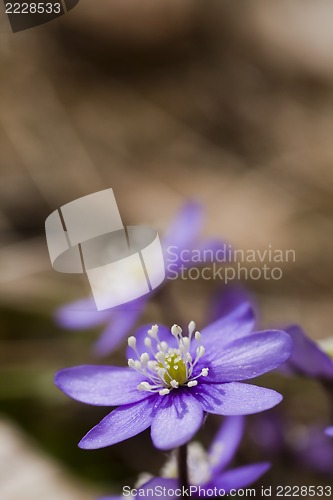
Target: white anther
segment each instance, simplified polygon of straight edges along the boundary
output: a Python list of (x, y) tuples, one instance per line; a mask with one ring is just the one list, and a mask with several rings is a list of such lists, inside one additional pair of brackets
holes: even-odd
[(163, 363), (165, 362), (165, 354), (162, 352), (158, 352), (157, 354), (156, 352), (155, 358), (156, 358), (158, 362)]
[(134, 360), (130, 358), (129, 360), (128, 358), (128, 366), (132, 368), (135, 368), (135, 362)]
[(157, 325), (153, 325), (148, 331), (148, 335), (153, 338), (157, 340), (158, 338), (157, 333), (158, 335), (158, 327)]
[(203, 346), (199, 346), (196, 351), (197, 353), (197, 357), (199, 358), (203, 356), (205, 352), (205, 348)]
[(147, 382), (141, 382), (137, 387), (138, 390), (145, 391), (149, 391), (151, 389), (151, 385)]
[(141, 363), (144, 365), (146, 365), (150, 359), (149, 354), (145, 352), (141, 354), (140, 359)]
[(173, 380), (175, 379), (171, 380), (170, 384), (173, 388), (177, 388), (179, 387), (179, 383), (175, 380)]
[(128, 346), (135, 350), (136, 348), (136, 338), (134, 336), (130, 336), (128, 339)]
[(159, 395), (163, 396), (169, 394), (170, 392), (170, 390), (166, 388), (164, 389), (163, 389), (159, 391)]
[(164, 380), (164, 377), (166, 373), (166, 370), (163, 368), (159, 368), (157, 372), (158, 376), (163, 380)]
[(189, 333), (190, 337), (192, 335), (194, 331), (196, 326), (194, 321), (190, 321), (189, 325), (188, 326)]
[(209, 368), (203, 368), (201, 372), (201, 376), (205, 377), (208, 376), (209, 370)]
[(190, 339), (187, 337), (183, 337), (182, 341), (184, 346), (187, 351), (190, 345)]
[(201, 337), (202, 339), (201, 333), (198, 331), (196, 331), (195, 334), (195, 338), (198, 343), (202, 342), (201, 341)]
[(163, 341), (160, 343), (160, 347), (163, 352), (166, 352), (168, 350), (168, 346), (167, 342)]
[(148, 369), (152, 370), (156, 369), (157, 363), (157, 362), (153, 360), (149, 360), (147, 364)]
[(182, 330), (180, 326), (175, 324), (174, 324), (171, 329), (171, 331), (172, 335), (176, 337), (181, 335), (182, 334)]
[(193, 387), (198, 385), (198, 382), (195, 380), (191, 381), (189, 381), (187, 385), (189, 387)]
[(137, 360), (135, 360), (134, 363), (134, 368), (138, 370), (140, 370), (142, 367), (141, 362)]
[(144, 340), (144, 343), (146, 347), (151, 348), (152, 344), (152, 342), (150, 338), (148, 337), (147, 336)]

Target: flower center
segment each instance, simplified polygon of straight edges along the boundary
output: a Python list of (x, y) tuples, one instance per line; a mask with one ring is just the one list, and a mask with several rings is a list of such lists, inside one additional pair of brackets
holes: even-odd
[[(184, 361), (180, 357), (178, 352), (169, 352), (166, 358), (166, 362), (168, 366), (165, 374), (164, 379), (167, 384), (171, 384), (171, 381), (174, 380), (180, 385), (182, 385), (187, 381), (186, 365)], [(161, 368), (164, 368), (164, 366), (161, 362), (157, 365)]]
[[(182, 336), (182, 330), (178, 325), (174, 325), (171, 329), (171, 333), (175, 338), (177, 343), (177, 347), (170, 347), (168, 343), (159, 339), (157, 325), (153, 325), (144, 341), (145, 345), (150, 353), (145, 352), (140, 355), (137, 349), (135, 336), (129, 337), (128, 344), (138, 356), (136, 360), (129, 358), (128, 365), (135, 370), (144, 375), (148, 380), (141, 383), (137, 386), (137, 389), (151, 392), (157, 392), (161, 395), (169, 394), (171, 390), (179, 388), (180, 386), (195, 387), (198, 383), (198, 378), (208, 376), (208, 368), (202, 368), (200, 372), (195, 376), (193, 376), (193, 371), (199, 360), (204, 356), (205, 350), (201, 343), (201, 334), (195, 330), (195, 324), (192, 320), (188, 326), (189, 336)], [(192, 354), (191, 343), (193, 340), (197, 343), (194, 360)]]

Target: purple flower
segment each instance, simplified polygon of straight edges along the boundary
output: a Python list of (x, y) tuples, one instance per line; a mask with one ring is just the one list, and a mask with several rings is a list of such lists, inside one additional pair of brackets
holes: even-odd
[(274, 457), (275, 461), (288, 459), (296, 464), (302, 465), (311, 470), (319, 473), (332, 475), (333, 471), (332, 467), (333, 461), (333, 442), (325, 436), (324, 429), (321, 424), (317, 424), (305, 425), (287, 417), (273, 410), (274, 411), (264, 414), (257, 415), (251, 420), (250, 431), (250, 435), (255, 446), (263, 451), (266, 457)]
[(181, 328), (175, 324), (169, 331), (166, 327), (155, 325), (147, 331), (147, 327), (140, 328), (136, 337), (128, 338), (129, 368), (106, 366), (80, 366), (62, 370), (55, 376), (55, 383), (64, 393), (77, 400), (91, 405), (120, 406), (107, 416), (82, 439), (79, 446), (86, 449), (94, 449), (109, 446), (134, 436), (151, 426), (151, 437), (156, 448), (165, 450), (180, 446), (190, 440), (202, 424), (205, 412), (221, 415), (244, 415), (260, 412), (273, 407), (281, 401), (282, 396), (275, 391), (241, 382), (258, 376), (276, 368), (288, 358), (292, 349), (289, 335), (282, 331), (272, 330), (252, 333), (254, 318), (250, 305), (242, 302), (237, 308), (219, 320), (203, 329), (201, 334), (195, 330), (195, 324), (190, 322), (188, 337), (183, 336)]
[[(95, 353), (103, 357), (118, 347), (135, 324), (143, 312), (147, 302), (154, 292), (143, 297), (121, 306), (102, 311), (97, 311), (93, 298), (86, 298), (61, 307), (56, 313), (56, 320), (61, 326), (71, 329), (84, 329), (103, 325), (107, 325), (95, 345)], [(168, 264), (167, 254), (168, 249), (172, 249), (172, 262), (170, 266), (166, 265), (166, 277), (174, 278), (174, 273), (182, 267), (192, 268), (191, 249), (195, 248), (202, 257), (202, 262), (209, 258), (209, 254), (219, 250), (220, 254), (225, 251), (225, 246), (222, 242), (215, 240), (204, 241), (203, 243), (197, 242), (203, 225), (203, 208), (199, 203), (189, 202), (184, 205), (171, 224), (162, 241), (162, 245), (165, 255), (166, 264)], [(182, 258), (182, 254), (186, 250), (186, 262)], [(211, 250), (207, 254), (206, 250)]]
[[(191, 496), (198, 496), (196, 489), (200, 486), (202, 494), (208, 490), (214, 489), (223, 490), (227, 493), (231, 491), (246, 487), (258, 480), (270, 467), (270, 463), (266, 462), (258, 463), (227, 470), (228, 466), (234, 457), (243, 436), (244, 428), (244, 417), (226, 417), (207, 453), (200, 443), (194, 442), (190, 443), (188, 447), (188, 456), (187, 460), (189, 477), (189, 482), (192, 487)], [(152, 488), (157, 487), (176, 490), (179, 486), (177, 478), (177, 462), (176, 455), (173, 453), (170, 458), (161, 471), (161, 476), (147, 482), (138, 489), (146, 492), (148, 488)], [(123, 496), (103, 498), (104, 500), (119, 499), (124, 498)]]

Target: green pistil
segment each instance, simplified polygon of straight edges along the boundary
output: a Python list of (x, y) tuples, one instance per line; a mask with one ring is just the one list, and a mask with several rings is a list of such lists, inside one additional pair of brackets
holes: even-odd
[[(175, 354), (166, 355), (166, 359), (165, 363), (167, 370), (164, 376), (164, 381), (169, 385), (173, 379), (180, 385), (186, 384), (187, 377), (186, 370), (186, 366), (183, 360), (178, 358), (180, 358), (179, 354), (175, 353)], [(159, 368), (164, 368), (163, 364), (159, 363)]]

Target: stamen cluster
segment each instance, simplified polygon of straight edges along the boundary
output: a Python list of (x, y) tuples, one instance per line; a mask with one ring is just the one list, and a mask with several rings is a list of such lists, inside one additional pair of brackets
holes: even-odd
[[(129, 358), (128, 365), (135, 370), (144, 375), (151, 382), (145, 381), (140, 383), (136, 388), (139, 390), (159, 393), (161, 396), (169, 394), (171, 390), (184, 386), (191, 388), (197, 386), (199, 377), (206, 377), (208, 374), (208, 368), (202, 368), (198, 374), (194, 376), (193, 372), (198, 362), (205, 354), (205, 349), (201, 344), (201, 335), (199, 331), (195, 331), (195, 324), (192, 320), (188, 326), (188, 336), (183, 336), (181, 327), (177, 325), (173, 325), (171, 329), (171, 333), (177, 341), (177, 347), (170, 347), (166, 341), (160, 341), (158, 334), (158, 325), (153, 325), (148, 331), (148, 336), (144, 339), (144, 343), (148, 351), (141, 354), (137, 351), (136, 338), (132, 336), (128, 338), (128, 344), (136, 354), (138, 359)], [(192, 353), (191, 345), (195, 340), (197, 344), (194, 359)]]

